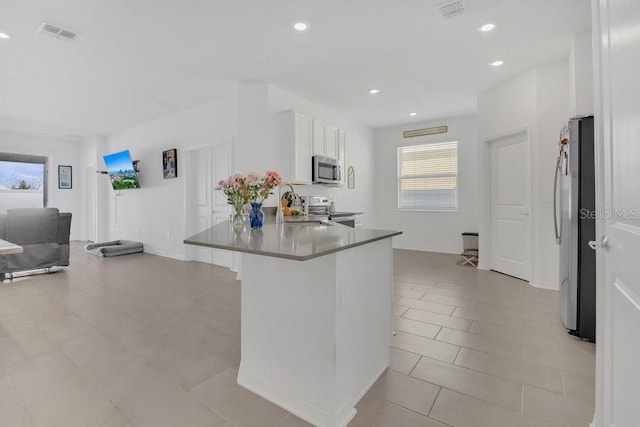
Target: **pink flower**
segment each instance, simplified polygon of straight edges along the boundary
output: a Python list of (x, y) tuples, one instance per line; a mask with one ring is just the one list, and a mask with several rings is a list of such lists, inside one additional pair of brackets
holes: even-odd
[(269, 196), (274, 188), (282, 184), (282, 177), (275, 171), (267, 171), (263, 177), (254, 172), (245, 175), (239, 172), (235, 172), (226, 180), (220, 180), (216, 189), (222, 191), (227, 197), (228, 203), (234, 206), (237, 212), (244, 204), (250, 201), (255, 201), (261, 203)]
[(281, 177), (277, 172), (273, 171), (267, 171), (265, 175), (264, 180), (268, 185), (273, 187), (281, 185), (282, 181)]

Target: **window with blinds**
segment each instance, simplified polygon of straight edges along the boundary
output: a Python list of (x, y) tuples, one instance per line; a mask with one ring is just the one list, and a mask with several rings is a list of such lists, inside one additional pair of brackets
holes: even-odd
[(454, 211), (458, 209), (457, 173), (458, 169), (457, 154), (457, 141), (453, 141), (401, 147), (397, 147), (398, 165), (398, 208), (408, 210), (421, 210)]

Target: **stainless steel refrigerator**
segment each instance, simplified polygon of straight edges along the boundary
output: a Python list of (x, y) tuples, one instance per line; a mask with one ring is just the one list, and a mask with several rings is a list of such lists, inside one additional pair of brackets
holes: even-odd
[(595, 283), (596, 267), (595, 252), (589, 245), (589, 241), (595, 240), (595, 174), (594, 151), (594, 126), (593, 115), (571, 119), (561, 132), (554, 184), (554, 222), (557, 242), (560, 250), (560, 267), (559, 271), (560, 289), (560, 309), (563, 322), (570, 334), (595, 342)]

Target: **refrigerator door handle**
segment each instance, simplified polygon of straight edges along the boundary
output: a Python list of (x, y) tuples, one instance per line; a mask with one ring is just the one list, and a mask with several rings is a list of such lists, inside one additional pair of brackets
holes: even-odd
[(554, 224), (556, 243), (560, 245), (561, 237), (561, 228), (559, 229), (558, 221), (557, 206), (557, 192), (559, 171), (561, 167), (562, 157), (558, 155), (555, 171), (554, 177), (553, 200), (553, 208)]

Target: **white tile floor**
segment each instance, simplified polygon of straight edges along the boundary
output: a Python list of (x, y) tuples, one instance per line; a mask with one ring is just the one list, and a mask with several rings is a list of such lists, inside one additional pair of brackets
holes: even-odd
[[(84, 254), (81, 243), (73, 242), (70, 267), (53, 274), (32, 276), (0, 283), (0, 426), (92, 426), (264, 426), (293, 427), (308, 424), (235, 384), (240, 355), (240, 285), (228, 270), (210, 265), (178, 261), (145, 254), (103, 259)], [(395, 250), (395, 329), (390, 368), (358, 404), (358, 413), (350, 426), (504, 427), (521, 426), (586, 426), (593, 416), (595, 347), (565, 334), (558, 316), (557, 292), (533, 289), (524, 282), (499, 274), (456, 265), (456, 255)]]

